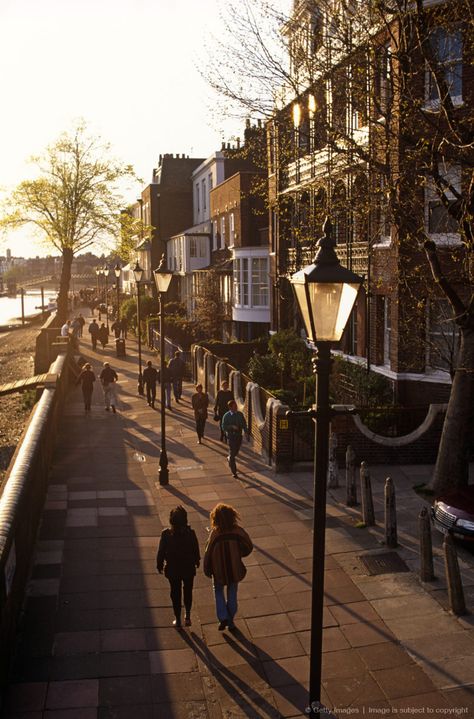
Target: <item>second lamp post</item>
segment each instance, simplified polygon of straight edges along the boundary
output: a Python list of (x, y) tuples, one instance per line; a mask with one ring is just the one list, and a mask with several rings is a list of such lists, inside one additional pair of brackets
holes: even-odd
[(142, 396), (144, 393), (143, 383), (142, 364), (141, 332), (141, 309), (140, 286), (144, 270), (140, 267), (138, 259), (133, 269), (134, 277), (137, 289), (137, 322), (138, 344), (139, 369), (138, 382), (138, 394)]
[(168, 462), (166, 448), (165, 393), (165, 322), (164, 301), (172, 279), (172, 273), (167, 271), (165, 267), (165, 259), (163, 254), (159, 267), (153, 272), (157, 291), (160, 298), (160, 393), (161, 415), (161, 442), (159, 480), (160, 485), (166, 485), (169, 481)]

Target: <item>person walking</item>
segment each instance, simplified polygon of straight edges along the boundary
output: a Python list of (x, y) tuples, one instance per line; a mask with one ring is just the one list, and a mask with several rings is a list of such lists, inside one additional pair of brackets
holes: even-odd
[(229, 388), (229, 384), (227, 380), (221, 381), (221, 387), (218, 391), (215, 399), (214, 412), (214, 419), (219, 422), (220, 434), (220, 440), (227, 442), (227, 437), (222, 427), (222, 419), (229, 409), (228, 404), (231, 401), (235, 399), (233, 393)]
[(203, 388), (202, 384), (195, 385), (196, 393), (192, 396), (191, 401), (194, 412), (196, 426), (196, 430), (198, 438), (198, 444), (202, 444), (202, 440), (204, 437), (204, 431), (208, 413), (209, 399), (208, 394), (203, 392)]
[(80, 324), (79, 335), (80, 338), (82, 338), (83, 334), (83, 329), (85, 324), (85, 320), (81, 312), (78, 316), (78, 320)]
[(172, 409), (171, 404), (171, 374), (168, 366), (165, 360), (163, 378), (161, 376), (161, 370), (157, 372), (158, 382), (164, 382), (165, 396), (165, 406), (170, 410)]
[(92, 350), (96, 350), (97, 346), (97, 342), (99, 337), (99, 333), (100, 329), (97, 323), (97, 320), (94, 318), (90, 324), (88, 330), (91, 336)]
[(158, 371), (153, 366), (151, 360), (148, 360), (146, 367), (143, 372), (143, 381), (146, 388), (147, 404), (153, 408), (155, 408), (156, 392), (156, 386), (158, 375)]
[(174, 356), (168, 364), (171, 375), (174, 397), (178, 404), (182, 395), (182, 384), (186, 368), (185, 364), (181, 357), (181, 353), (179, 351), (175, 351)]
[(70, 320), (67, 320), (62, 326), (60, 332), (61, 337), (69, 337), (70, 326), (71, 324)]
[(114, 334), (115, 339), (119, 339), (121, 334), (121, 321), (118, 319), (116, 319), (111, 326), (111, 330)]
[(114, 415), (116, 412), (116, 383), (118, 379), (116, 371), (111, 368), (108, 362), (104, 362), (102, 370), (99, 377), (103, 387), (105, 404), (105, 410), (109, 411), (111, 406)]
[(96, 382), (96, 377), (93, 371), (90, 363), (85, 363), (81, 370), (78, 378), (76, 384), (81, 384), (83, 397), (84, 401), (85, 411), (86, 414), (90, 412), (91, 408), (91, 401), (93, 390), (95, 380)]
[(211, 531), (206, 546), (203, 565), (204, 573), (207, 577), (212, 577), (217, 617), (219, 621), (218, 629), (222, 631), (227, 627), (231, 630), (235, 629), (234, 619), (238, 607), (237, 600), (238, 584), (246, 576), (246, 569), (241, 558), (247, 556), (253, 551), (253, 544), (247, 532), (238, 524), (239, 516), (236, 510), (231, 506), (219, 502), (210, 513)]
[(106, 323), (102, 323), (100, 329), (99, 327), (99, 332), (98, 337), (103, 349), (105, 349), (105, 348), (108, 343), (109, 336), (109, 332), (105, 324)]
[(170, 593), (175, 619), (172, 624), (177, 628), (181, 628), (181, 621), (182, 599), (184, 599), (185, 615), (184, 626), (191, 626), (192, 597), (194, 578), (200, 563), (200, 554), (198, 541), (195, 532), (187, 523), (187, 513), (183, 506), (179, 505), (171, 510), (169, 516), (170, 528), (163, 530), (161, 536), (156, 559), (157, 570), (160, 574), (164, 573), (170, 584)]
[(221, 424), (221, 428), (227, 438), (229, 449), (229, 454), (227, 458), (232, 474), (235, 478), (238, 478), (236, 462), (236, 458), (240, 449), (242, 441), (242, 433), (245, 432), (248, 441), (250, 441), (250, 437), (246, 421), (242, 412), (238, 411), (235, 399), (228, 402), (228, 411), (223, 417)]

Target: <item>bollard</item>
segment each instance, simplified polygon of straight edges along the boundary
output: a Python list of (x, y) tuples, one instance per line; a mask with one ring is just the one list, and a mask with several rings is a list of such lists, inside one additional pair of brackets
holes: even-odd
[(424, 506), (420, 511), (418, 519), (420, 550), (420, 581), (427, 582), (435, 580), (433, 557), (431, 531), (431, 523), (428, 508)]
[(361, 496), (362, 510), (362, 517), (363, 521), (366, 526), (375, 526), (375, 520), (372, 493), (371, 489), (370, 472), (367, 464), (364, 460), (360, 467)]
[(394, 483), (391, 477), (387, 477), (384, 488), (385, 510), (385, 540), (387, 547), (394, 548), (398, 546), (397, 531), (396, 500)]
[(443, 545), (445, 568), (448, 590), (448, 595), (450, 610), (457, 616), (467, 614), (462, 583), (456, 549), (452, 536), (448, 534), (444, 539)]
[(355, 452), (352, 446), (348, 444), (346, 452), (346, 505), (350, 507), (355, 506), (357, 502), (356, 469), (355, 464), (356, 457)]
[(336, 434), (331, 432), (329, 439), (329, 450), (328, 467), (327, 484), (328, 488), (335, 488), (339, 487), (338, 478), (338, 472), (337, 453), (336, 455), (337, 447), (337, 438)]

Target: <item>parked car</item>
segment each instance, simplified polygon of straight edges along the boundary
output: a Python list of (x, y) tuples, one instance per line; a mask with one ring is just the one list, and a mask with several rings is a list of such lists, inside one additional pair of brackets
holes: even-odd
[(474, 484), (470, 486), (447, 493), (437, 498), (434, 503), (431, 510), (433, 522), (435, 527), (444, 534), (451, 534), (455, 538), (474, 542)]

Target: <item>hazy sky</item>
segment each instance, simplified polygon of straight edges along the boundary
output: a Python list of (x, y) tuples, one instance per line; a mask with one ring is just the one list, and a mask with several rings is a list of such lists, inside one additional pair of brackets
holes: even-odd
[[(116, 155), (126, 162), (133, 164), (138, 174), (148, 183), (160, 153), (173, 152), (205, 157), (220, 147), (221, 141), (244, 132), (239, 121), (221, 121), (209, 115), (213, 102), (210, 93), (195, 67), (203, 56), (202, 39), (219, 33), (218, 9), (227, 0), (0, 0), (0, 65), (2, 69), (2, 112), (0, 122), (0, 187), (8, 189), (29, 175), (27, 157), (39, 153), (64, 130), (72, 127), (76, 119), (84, 118), (92, 130), (111, 142)], [(27, 241), (24, 234), (11, 248), (14, 255), (46, 254), (37, 245)], [(0, 239), (0, 253), (13, 242)]]

